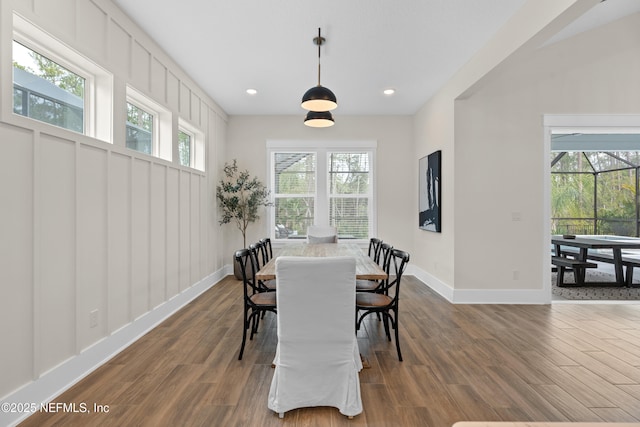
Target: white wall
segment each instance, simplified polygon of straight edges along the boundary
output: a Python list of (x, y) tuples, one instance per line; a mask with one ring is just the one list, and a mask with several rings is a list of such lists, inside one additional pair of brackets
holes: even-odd
[(551, 299), (542, 288), (546, 256), (543, 231), (549, 213), (544, 211), (544, 161), (543, 114), (620, 114), (640, 112), (638, 73), (639, 44), (638, 16), (631, 17), (542, 49), (537, 49), (547, 38), (590, 7), (595, 2), (579, 1), (572, 5), (566, 2), (566, 13), (554, 12), (539, 18), (539, 30), (526, 35), (512, 30), (511, 40), (522, 39), (521, 47), (512, 52), (504, 51), (500, 56), (498, 45), (490, 43), (482, 54), (496, 57), (494, 69), (489, 67), (476, 57), (416, 115), (415, 126), (417, 159), (439, 148), (443, 150), (443, 234), (419, 233), (415, 240), (416, 264), (450, 291), (449, 298), (456, 302), (544, 302)]
[[(470, 98), (456, 102), (456, 207), (460, 213), (456, 218), (455, 254), (456, 258), (455, 285), (462, 289), (494, 289), (499, 288), (534, 289), (542, 287), (544, 270), (541, 266), (548, 257), (541, 249), (540, 240), (549, 213), (544, 211), (544, 183), (550, 179), (545, 173), (544, 142), (542, 120), (543, 114), (640, 114), (640, 15), (637, 14), (533, 52), (529, 57), (500, 74), (500, 79), (494, 79)], [(521, 213), (521, 221), (512, 221), (512, 213)], [(513, 280), (513, 271), (518, 271), (520, 278)]]
[[(240, 169), (247, 169), (266, 183), (268, 175), (267, 171), (266, 140), (328, 141), (369, 140), (377, 141), (376, 168), (378, 213), (377, 222), (378, 237), (402, 249), (411, 250), (413, 230), (406, 225), (413, 223), (413, 211), (406, 207), (414, 204), (417, 210), (417, 191), (413, 185), (413, 169), (417, 164), (412, 155), (413, 151), (411, 116), (375, 116), (365, 117), (341, 116), (338, 108), (334, 113), (336, 123), (333, 127), (320, 129), (307, 127), (303, 123), (304, 114), (302, 110), (300, 116), (231, 116), (228, 125), (227, 159), (237, 159)], [(232, 251), (243, 246), (240, 232), (231, 223), (224, 226), (226, 247), (225, 260), (230, 264)], [(249, 227), (247, 240), (252, 241), (268, 236), (269, 227), (263, 214), (261, 221)]]
[[(226, 115), (130, 20), (108, 0), (63, 0), (1, 1), (2, 28), (0, 36), (2, 99), (0, 174), (0, 323), (4, 326), (0, 332), (0, 397), (28, 384), (164, 304), (223, 268), (221, 233), (217, 224), (214, 194), (217, 173), (225, 155)], [(113, 145), (11, 114), (11, 18), (13, 10), (114, 74)], [(176, 124), (179, 116), (204, 132), (207, 143), (206, 173), (125, 149), (125, 88), (128, 83), (171, 111)], [(98, 309), (98, 325), (90, 328), (89, 315)]]

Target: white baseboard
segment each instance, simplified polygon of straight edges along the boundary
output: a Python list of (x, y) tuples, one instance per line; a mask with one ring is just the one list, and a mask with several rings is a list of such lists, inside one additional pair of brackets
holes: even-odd
[[(37, 409), (42, 404), (49, 402), (105, 363), (183, 307), (213, 286), (228, 274), (229, 266), (225, 267), (203, 279), (187, 289), (86, 349), (76, 356), (69, 359), (32, 382), (18, 389), (2, 399), (1, 404), (34, 405)], [(0, 410), (0, 426), (15, 426), (29, 416), (32, 412), (14, 413), (5, 410), (3, 405), (3, 410)]]
[(227, 264), (223, 266), (223, 271), (225, 275), (234, 275), (234, 269), (233, 264)]
[(454, 289), (434, 276), (414, 265), (409, 265), (406, 274), (413, 275), (424, 283), (433, 290), (453, 304), (551, 304), (551, 293), (542, 289), (529, 290), (507, 289)]
[(546, 304), (550, 304), (551, 300), (550, 295), (546, 295), (542, 290), (522, 290), (512, 289), (508, 290), (502, 289), (490, 289), (486, 290), (468, 289), (456, 290), (453, 302), (455, 304), (531, 304), (535, 305)]
[(412, 264), (408, 264), (405, 274), (412, 275), (416, 277), (430, 288), (450, 302), (453, 302), (454, 290), (448, 285), (429, 273)]

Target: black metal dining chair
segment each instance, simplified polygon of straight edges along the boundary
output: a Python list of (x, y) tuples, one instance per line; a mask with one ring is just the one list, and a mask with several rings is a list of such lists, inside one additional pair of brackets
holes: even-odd
[(396, 249), (391, 249), (388, 261), (387, 270), (389, 277), (383, 281), (383, 289), (379, 292), (356, 292), (356, 332), (360, 329), (363, 319), (370, 314), (375, 313), (382, 316), (385, 332), (389, 341), (391, 341), (391, 336), (389, 326), (390, 323), (395, 332), (395, 339), (397, 352), (399, 360), (403, 361), (399, 341), (399, 312), (400, 286), (402, 277), (410, 258), (409, 253)]
[(383, 241), (380, 239), (372, 237), (370, 240), (368, 248), (368, 256), (371, 257), (378, 264), (379, 260), (381, 248)]
[(273, 256), (273, 252), (271, 240), (269, 237), (260, 240), (261, 243), (262, 241), (262, 247), (264, 263), (268, 262)]
[[(384, 269), (387, 264), (387, 259), (390, 255), (393, 248), (390, 244), (384, 243), (378, 239), (374, 239), (379, 241), (378, 242), (370, 243), (369, 248), (369, 256)], [(381, 292), (383, 289), (384, 281), (372, 280), (356, 280), (356, 292)], [(384, 270), (388, 273), (388, 271)]]
[[(263, 240), (261, 240), (256, 243), (249, 246), (249, 249), (255, 261), (256, 266), (258, 271), (268, 262), (267, 258), (265, 254), (265, 244)], [(275, 291), (276, 287), (276, 280), (257, 280), (257, 285), (258, 291), (263, 292), (271, 292)]]
[(250, 328), (250, 341), (255, 333), (257, 333), (261, 315), (267, 312), (277, 313), (276, 296), (276, 292), (260, 292), (255, 278), (255, 274), (257, 267), (252, 250), (244, 248), (235, 252), (235, 259), (240, 267), (243, 280), (243, 335), (241, 347), (238, 360), (242, 359), (246, 341), (247, 332)]

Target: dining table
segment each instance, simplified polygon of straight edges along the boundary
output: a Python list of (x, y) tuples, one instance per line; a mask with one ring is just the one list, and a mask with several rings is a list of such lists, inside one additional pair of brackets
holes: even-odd
[[(259, 270), (255, 276), (257, 280), (265, 281), (276, 279), (276, 272), (275, 263), (279, 256), (323, 257), (342, 256), (354, 257), (356, 261), (356, 279), (367, 280), (385, 280), (388, 276), (384, 270), (355, 243), (337, 242), (339, 243), (320, 243), (316, 244), (306, 243), (291, 243), (287, 244), (278, 250), (276, 254), (264, 265)], [(368, 358), (362, 354), (360, 354), (362, 366), (366, 369), (371, 367)]]
[(317, 244), (305, 243), (295, 243), (287, 244), (278, 250), (276, 254), (256, 273), (256, 279), (264, 281), (276, 279), (276, 274), (275, 263), (278, 256), (324, 257), (345, 256), (354, 257), (356, 261), (356, 279), (369, 280), (383, 280), (387, 278), (387, 273), (355, 243), (339, 242), (337, 243), (321, 243)]
[[(585, 261), (589, 258), (595, 258), (589, 252), (589, 250), (599, 251), (602, 250), (611, 250), (612, 255), (611, 260), (613, 264), (615, 272), (615, 284), (621, 286), (625, 286), (625, 280), (623, 266), (622, 249), (640, 249), (640, 239), (623, 236), (600, 235), (569, 236), (561, 235), (553, 235), (551, 241), (555, 248), (555, 255), (560, 256), (567, 253), (565, 248), (570, 247), (579, 249), (575, 254), (580, 261)], [(606, 259), (602, 255), (601, 260)]]

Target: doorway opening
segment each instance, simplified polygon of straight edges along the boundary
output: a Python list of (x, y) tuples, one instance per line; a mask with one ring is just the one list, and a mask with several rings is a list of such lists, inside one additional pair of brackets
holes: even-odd
[[(640, 115), (545, 115), (544, 120), (545, 140), (544, 231), (544, 251), (549, 254), (551, 234), (639, 237), (640, 232)], [(543, 287), (550, 297), (551, 302), (567, 302), (576, 303), (613, 301), (617, 303), (628, 301), (637, 303), (640, 298), (640, 288), (609, 287), (602, 289), (591, 287), (566, 289), (556, 287), (551, 269), (550, 256), (544, 256)], [(602, 268), (594, 269), (599, 278), (609, 274), (612, 266), (603, 263)]]

